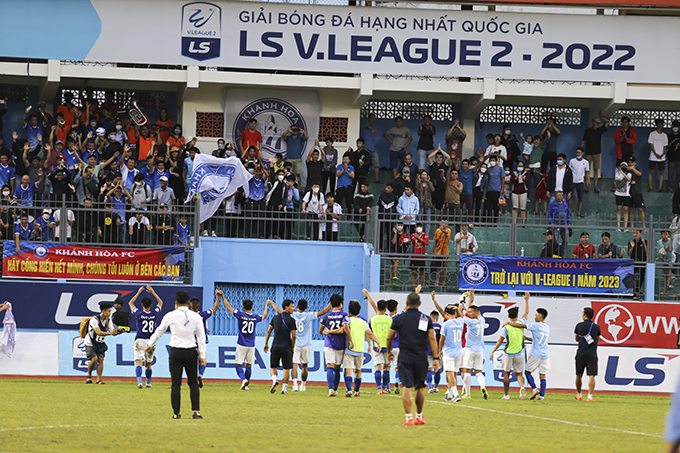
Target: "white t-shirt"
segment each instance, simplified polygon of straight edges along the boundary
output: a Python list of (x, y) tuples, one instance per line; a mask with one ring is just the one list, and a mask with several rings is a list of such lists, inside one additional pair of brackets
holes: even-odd
[[(72, 230), (72, 223), (67, 222), (66, 227), (66, 238), (71, 240)], [(72, 210), (68, 209), (67, 212), (67, 218), (69, 222), (75, 222), (75, 216)], [(54, 217), (56, 223), (60, 222), (61, 208), (54, 211), (53, 217)], [(60, 227), (58, 224), (55, 228), (55, 239), (59, 240), (60, 234)]]
[(303, 198), (303, 202), (306, 203), (306, 211), (311, 213), (320, 214), (322, 206), (325, 204), (324, 194), (319, 193), (317, 198), (310, 190)]
[[(467, 237), (466, 239), (461, 231), (455, 235), (454, 240), (457, 250), (457, 254), (460, 255), (462, 249), (473, 249), (473, 251), (477, 250), (478, 246), (475, 237), (469, 232), (467, 233)], [(463, 254), (471, 254), (474, 252), (468, 251)], [(455, 243), (460, 237), (461, 239), (459, 242)]]
[(663, 149), (668, 145), (668, 137), (666, 133), (662, 132), (660, 133), (655, 130), (649, 133), (648, 143), (653, 146), (657, 154), (661, 154), (664, 156), (660, 158), (650, 149), (649, 161), (653, 161), (660, 162), (666, 161), (666, 154)]
[(570, 169), (572, 170), (573, 176), (573, 183), (583, 183), (585, 174), (589, 171), (589, 162), (584, 158), (580, 160), (576, 158), (572, 158), (569, 164)]
[(487, 147), (484, 157), (489, 156), (494, 153), (501, 155), (503, 158), (507, 159), (507, 151), (505, 146), (503, 145), (496, 146), (492, 144)]
[[(100, 336), (92, 332), (95, 327), (99, 327), (99, 319), (97, 316), (93, 316), (89, 321), (88, 332), (84, 339), (84, 346), (92, 346), (92, 338), (94, 337), (96, 341), (100, 343), (104, 343), (105, 337)], [(103, 329), (101, 329), (105, 332), (111, 332), (117, 328), (113, 323), (110, 316), (107, 321), (102, 323)]]
[[(616, 168), (615, 173), (615, 196), (629, 197), (630, 181), (626, 179), (623, 172), (618, 168)], [(633, 174), (628, 173), (629, 179)]]
[(128, 222), (130, 226), (135, 226), (138, 224), (144, 225), (148, 225), (150, 223), (148, 218), (145, 216), (142, 217), (141, 221), (138, 221), (136, 215), (130, 217), (129, 222)]
[[(333, 214), (338, 215), (342, 214), (342, 210), (341, 206), (337, 203), (334, 203), (332, 209)], [(332, 229), (333, 233), (338, 231), (338, 220), (334, 219), (331, 219), (332, 223)], [(326, 230), (326, 223), (321, 223), (320, 227), (320, 231), (325, 232)], [(328, 204), (324, 204), (323, 207), (323, 211), (325, 214), (326, 209), (328, 208)]]
[(563, 186), (564, 178), (566, 171), (566, 165), (564, 168), (560, 168), (558, 165), (556, 168), (555, 190), (555, 192), (559, 191), (563, 191)]

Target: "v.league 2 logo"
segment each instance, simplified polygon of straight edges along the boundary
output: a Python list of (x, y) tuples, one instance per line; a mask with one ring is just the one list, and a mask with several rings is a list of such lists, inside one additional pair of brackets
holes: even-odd
[(182, 55), (199, 61), (215, 58), (220, 56), (221, 31), (221, 8), (214, 4), (202, 2), (195, 2), (183, 5), (182, 16), (181, 37)]

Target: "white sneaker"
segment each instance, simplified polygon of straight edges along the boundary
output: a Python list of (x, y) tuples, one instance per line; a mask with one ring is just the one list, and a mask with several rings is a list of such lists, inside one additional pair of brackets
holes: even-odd
[(146, 383), (146, 387), (149, 388), (153, 387), (152, 386), (150, 383)]
[(519, 389), (520, 400), (525, 400), (526, 398), (526, 389), (523, 387)]
[(298, 392), (299, 390), (298, 386), (294, 384), (292, 387), (292, 391), (294, 392)]
[(429, 395), (430, 394), (434, 393), (434, 389), (433, 388), (429, 388), (428, 391)]
[(208, 237), (208, 233), (207, 230), (204, 230), (202, 236), (204, 237)]
[(211, 232), (211, 236), (213, 237), (217, 237), (216, 232), (214, 230)]
[(335, 395), (335, 393), (333, 389), (329, 389), (328, 396), (330, 397), (334, 397)]
[(500, 399), (505, 400), (509, 400), (510, 398), (510, 396), (509, 395), (505, 395)]
[(303, 382), (300, 386), (299, 391), (301, 392), (305, 392), (306, 390), (306, 384), (304, 383)]

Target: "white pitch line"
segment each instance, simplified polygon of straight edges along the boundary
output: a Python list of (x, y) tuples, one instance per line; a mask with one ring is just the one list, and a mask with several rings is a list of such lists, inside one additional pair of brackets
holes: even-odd
[[(533, 415), (510, 412), (486, 408), (471, 406), (463, 404), (440, 402), (441, 401), (426, 400), (428, 403), (443, 404), (448, 406), (459, 407), (501, 414), (506, 415), (510, 415), (547, 421), (582, 427), (612, 431), (629, 434), (639, 435), (657, 438), (662, 438), (662, 434), (655, 434), (640, 432), (625, 430), (582, 423)], [(396, 395), (390, 395), (393, 397), (399, 397)]]

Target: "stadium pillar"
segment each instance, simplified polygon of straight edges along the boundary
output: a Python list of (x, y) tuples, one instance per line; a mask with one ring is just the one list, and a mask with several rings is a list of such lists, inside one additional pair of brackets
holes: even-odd
[(476, 122), (482, 110), (494, 101), (496, 96), (496, 78), (483, 78), (483, 90), (482, 94), (464, 95), (461, 104), (461, 110), (460, 119), (461, 125), (470, 137), (463, 142), (463, 155), (469, 155), (474, 154), (475, 136), (475, 130)]
[(202, 278), (203, 270), (202, 272), (203, 262), (203, 249), (199, 247), (193, 248), (192, 261), (192, 280), (191, 282), (192, 286), (203, 286)]
[(373, 94), (373, 74), (369, 74), (361, 73), (360, 76), (360, 85), (359, 89), (355, 94), (354, 98), (353, 107), (360, 109), (371, 97)]
[(653, 302), (655, 299), (655, 263), (646, 263), (646, 270), (645, 289), (644, 300), (647, 302)]

